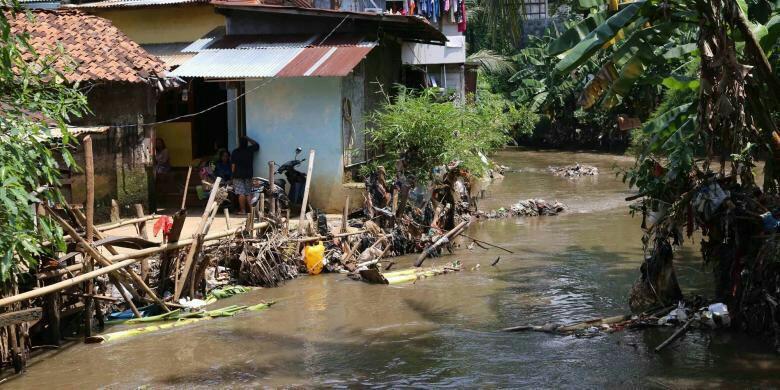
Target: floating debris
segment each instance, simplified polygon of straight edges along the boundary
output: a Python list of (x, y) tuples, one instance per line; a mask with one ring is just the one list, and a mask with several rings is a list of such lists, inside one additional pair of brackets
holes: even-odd
[(541, 199), (528, 199), (523, 201), (520, 201), (508, 208), (501, 208), (486, 212), (478, 211), (477, 216), (482, 218), (493, 219), (521, 216), (527, 217), (544, 216), (553, 216), (565, 211), (568, 207), (563, 203), (556, 201), (551, 202)]
[(599, 172), (595, 166), (585, 165), (580, 165), (578, 162), (577, 164), (568, 166), (559, 167), (551, 166), (547, 169), (556, 176), (563, 177), (597, 176)]

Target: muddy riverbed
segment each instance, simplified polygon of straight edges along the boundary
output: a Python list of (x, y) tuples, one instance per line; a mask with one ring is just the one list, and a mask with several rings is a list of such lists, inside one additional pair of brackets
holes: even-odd
[[(614, 165), (627, 166), (631, 160), (624, 157), (572, 153), (504, 151), (497, 160), (515, 169), (489, 188), (481, 208), (498, 208), (529, 197), (564, 201), (571, 209), (557, 217), (523, 218), (478, 222), (468, 234), (515, 250), (514, 256), (497, 250), (461, 249), (455, 255), (427, 261), (426, 266), (460, 259), (465, 271), (404, 285), (388, 286), (362, 284), (335, 274), (299, 278), (277, 289), (265, 289), (225, 300), (219, 304), (253, 304), (265, 299), (279, 302), (268, 311), (248, 313), (100, 345), (73, 344), (31, 365), (27, 373), (5, 383), (4, 387), (19, 388), (256, 387), (269, 386), (388, 387), (412, 386), (561, 388), (630, 387), (780, 386), (780, 363), (767, 345), (738, 334), (692, 332), (659, 355), (651, 350), (672, 333), (670, 329), (627, 332), (584, 338), (536, 333), (499, 334), (496, 329), (527, 323), (566, 322), (627, 313), (626, 293), (637, 276), (642, 257), (638, 217), (631, 218), (623, 198), (629, 193), (614, 173)], [(709, 273), (702, 269), (694, 248), (688, 243), (677, 259), (678, 275), (685, 292), (708, 294)], [(554, 177), (545, 168), (576, 162), (598, 166), (601, 175), (576, 179)], [(405, 259), (396, 269), (411, 265), (411, 259)], [(489, 266), (498, 255), (502, 257), (496, 267)]]

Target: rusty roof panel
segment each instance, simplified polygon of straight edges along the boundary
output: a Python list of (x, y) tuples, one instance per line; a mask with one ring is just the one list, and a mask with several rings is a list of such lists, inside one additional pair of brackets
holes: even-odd
[(204, 50), (172, 72), (172, 76), (181, 77), (226, 78), (303, 77), (342, 77), (349, 74), (376, 45), (366, 47), (316, 47), (298, 48), (222, 49)]
[(107, 0), (81, 4), (73, 4), (63, 5), (63, 7), (85, 9), (100, 9), (123, 8), (132, 8), (151, 7), (186, 4), (208, 4), (210, 0)]
[(346, 76), (366, 57), (373, 47), (338, 47), (332, 54), (315, 69), (311, 69), (309, 75), (314, 76), (326, 77), (333, 76)]

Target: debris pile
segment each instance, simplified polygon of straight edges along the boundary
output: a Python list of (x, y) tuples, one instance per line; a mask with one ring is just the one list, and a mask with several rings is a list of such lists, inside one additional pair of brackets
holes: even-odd
[(551, 202), (541, 199), (529, 199), (518, 202), (508, 208), (501, 208), (485, 212), (479, 211), (476, 213), (479, 218), (496, 219), (523, 216), (521, 217), (553, 216), (565, 211), (568, 207), (563, 203), (556, 201)]
[[(678, 305), (652, 309), (638, 314), (621, 315), (603, 318), (598, 318), (570, 324), (564, 324), (550, 323), (542, 325), (522, 325), (502, 329), (503, 332), (510, 332), (533, 331), (581, 337), (589, 337), (605, 333), (610, 333), (630, 329), (640, 329), (664, 327), (677, 327), (674, 333), (654, 349), (658, 353), (690, 329), (710, 330), (730, 327), (731, 320), (727, 306), (722, 303), (715, 303), (703, 306), (688, 306), (681, 300)], [(697, 310), (692, 310), (691, 307), (701, 307)]]
[(578, 163), (574, 165), (560, 167), (552, 166), (548, 167), (548, 170), (556, 176), (562, 177), (566, 177), (571, 178), (585, 176), (595, 176), (599, 174), (598, 168), (594, 166), (586, 165), (581, 165)]

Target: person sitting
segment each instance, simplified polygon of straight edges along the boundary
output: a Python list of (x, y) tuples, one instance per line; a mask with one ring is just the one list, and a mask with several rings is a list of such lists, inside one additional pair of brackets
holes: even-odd
[(233, 151), (231, 156), (233, 185), (234, 191), (238, 197), (239, 207), (239, 214), (246, 214), (249, 207), (249, 203), (252, 187), (253, 167), (254, 153), (259, 151), (259, 143), (245, 136), (239, 139), (239, 147)]
[(232, 170), (231, 157), (229, 152), (223, 149), (219, 152), (219, 157), (214, 163), (214, 176), (222, 178), (224, 183), (232, 178)]
[(171, 170), (170, 159), (169, 153), (164, 140), (161, 138), (156, 138), (155, 143), (155, 169), (157, 174), (162, 174), (167, 173)]

